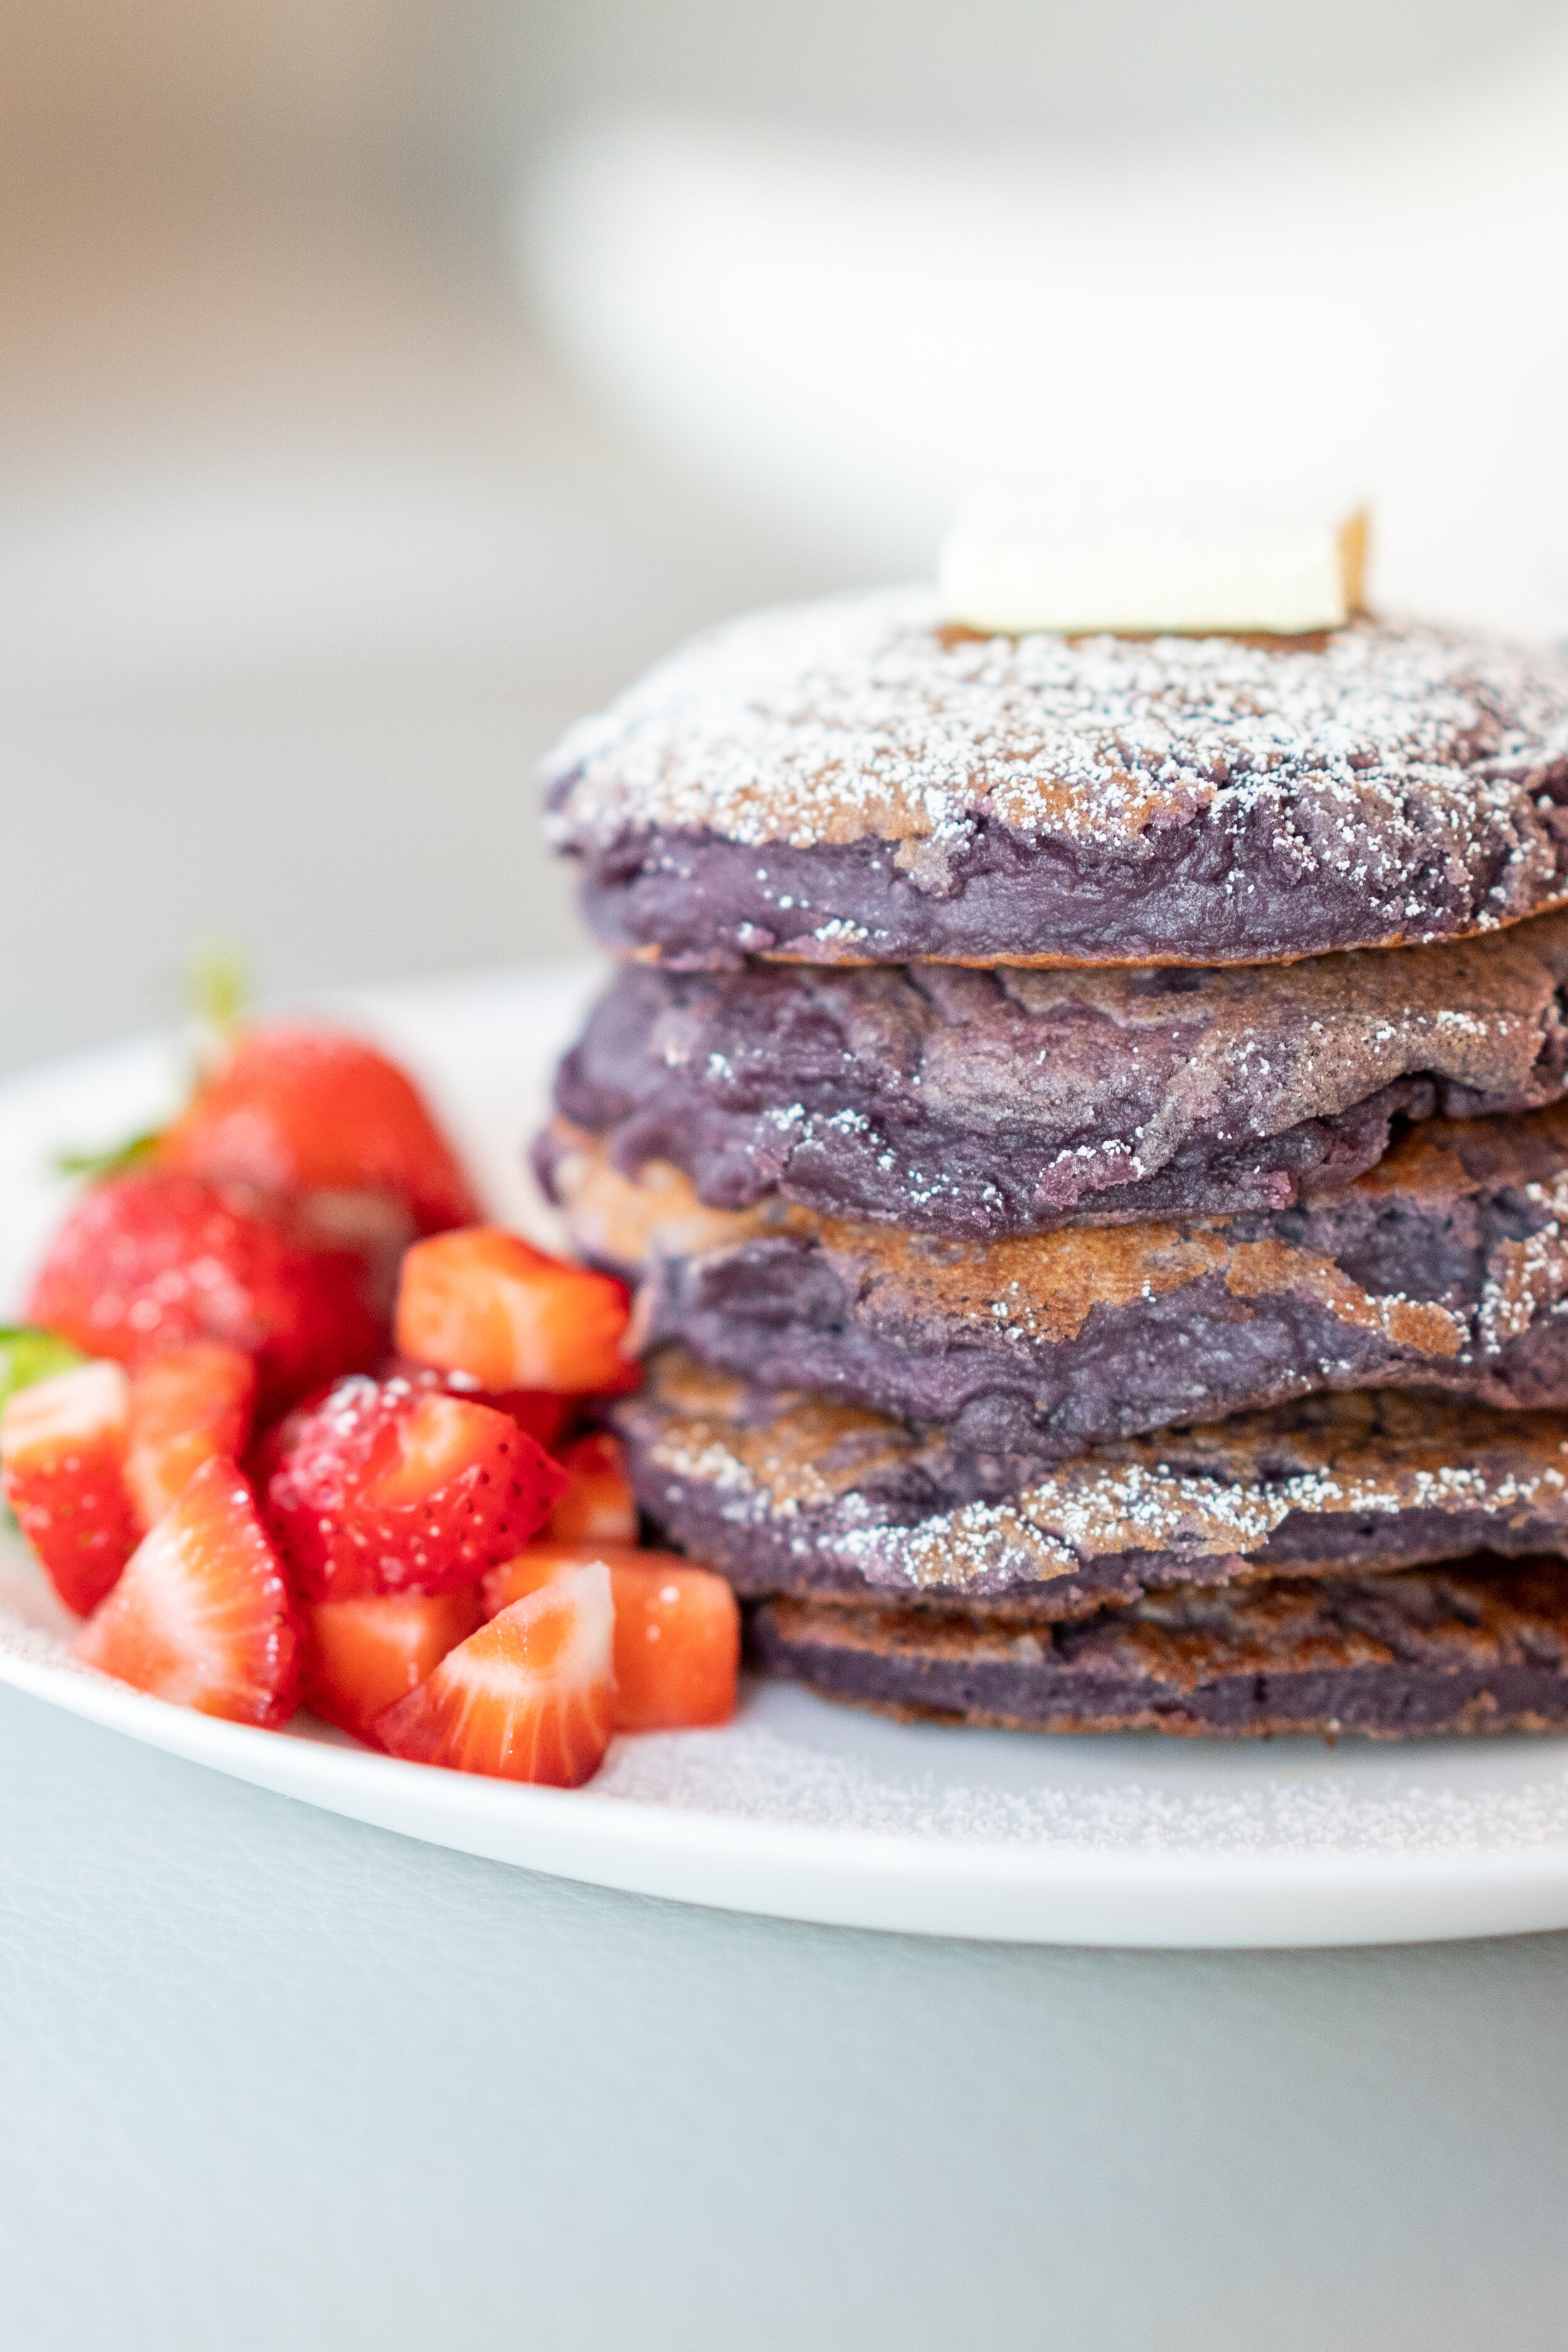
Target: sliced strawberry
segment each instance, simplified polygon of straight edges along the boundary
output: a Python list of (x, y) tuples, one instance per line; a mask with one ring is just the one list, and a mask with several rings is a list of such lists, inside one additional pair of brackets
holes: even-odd
[(551, 1539), (564, 1542), (636, 1543), (639, 1526), (637, 1504), (624, 1469), (619, 1442), (607, 1432), (591, 1431), (573, 1441), (558, 1456), (571, 1482), (567, 1491), (551, 1513), (545, 1532)]
[(547, 1538), (485, 1578), (482, 1601), (488, 1613), (500, 1611), (595, 1559), (609, 1569), (615, 1608), (616, 1728), (622, 1731), (688, 1728), (721, 1725), (733, 1715), (741, 1640), (739, 1607), (724, 1577), (681, 1557), (611, 1544), (560, 1543)]
[(545, 1588), (510, 1605), (448, 1654), (423, 1684), (380, 1716), (375, 1727), (384, 1746), (395, 1756), (465, 1771), (563, 1787), (579, 1786), (599, 1767), (610, 1739), (614, 1718), (614, 1612), (608, 1570), (599, 1562), (570, 1570)]
[(426, 1678), (451, 1649), (468, 1638), (483, 1621), (479, 1587), (470, 1584), (441, 1594), (413, 1593), (303, 1603), (307, 1638), (304, 1701), (315, 1713), (372, 1745), (381, 1745), (374, 1727), (376, 1717)]
[(469, 1375), (486, 1391), (539, 1388), (568, 1395), (620, 1390), (637, 1381), (637, 1371), (620, 1349), (629, 1318), (629, 1293), (621, 1281), (549, 1256), (516, 1235), (494, 1228), (474, 1227), (416, 1244), (404, 1258), (395, 1318), (398, 1349), (421, 1363)]
[(495, 1391), (484, 1390), (467, 1372), (438, 1370), (417, 1362), (411, 1357), (397, 1355), (385, 1366), (382, 1377), (405, 1379), (413, 1387), (440, 1389), (506, 1413), (519, 1427), (547, 1450), (553, 1446), (574, 1412), (572, 1399), (546, 1391), (521, 1389)]
[(273, 1728), (286, 1720), (298, 1704), (302, 1647), (300, 1621), (279, 1559), (258, 1516), (251, 1489), (234, 1462), (215, 1456), (197, 1469), (177, 1501), (136, 1549), (115, 1587), (75, 1641), (77, 1659), (175, 1705), (240, 1722)]
[(218, 1340), (195, 1340), (190, 1346), (150, 1358), (137, 1368), (131, 1381), (126, 1482), (142, 1527), (149, 1528), (172, 1506), (202, 1462), (217, 1455), (240, 1460), (248, 1444), (257, 1385), (255, 1360), (246, 1352)]
[(265, 1495), (268, 1519), (303, 1593), (314, 1600), (340, 1600), (376, 1593), (443, 1591), (475, 1582), (487, 1568), (511, 1555), (538, 1528), (568, 1482), (559, 1465), (504, 1414), (442, 1391), (417, 1390), (405, 1381), (358, 1377), (341, 1381), (321, 1401), (290, 1415), (268, 1446), (274, 1462)]
[(160, 1164), (214, 1181), (241, 1181), (264, 1192), (382, 1194), (404, 1203), (420, 1234), (471, 1223), (479, 1213), (464, 1172), (420, 1094), (404, 1071), (384, 1055), (355, 1036), (326, 1027), (274, 1026), (243, 1030), (220, 1067), (202, 1080), (186, 1111), (162, 1135), (156, 1150)]
[(33, 1285), (28, 1315), (92, 1353), (132, 1363), (201, 1338), (218, 1339), (256, 1357), (262, 1411), (274, 1410), (342, 1371), (368, 1366), (383, 1351), (384, 1330), (369, 1300), (365, 1263), (356, 1251), (320, 1246), (293, 1209), (178, 1174), (142, 1171), (108, 1179), (88, 1189), (55, 1236)]
[(5, 1495), (27, 1540), (68, 1609), (86, 1616), (113, 1586), (141, 1534), (125, 1484), (129, 1383), (122, 1367), (114, 1361), (89, 1361), (19, 1390), (9, 1398), (0, 1417), (0, 1458)]

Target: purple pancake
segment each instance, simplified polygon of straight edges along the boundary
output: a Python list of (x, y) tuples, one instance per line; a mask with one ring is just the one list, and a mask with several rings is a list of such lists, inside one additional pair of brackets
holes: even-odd
[(1439, 1571), (1181, 1591), (1073, 1625), (1030, 1629), (977, 1612), (934, 1612), (773, 1600), (755, 1611), (749, 1631), (752, 1657), (768, 1672), (801, 1681), (826, 1696), (900, 1717), (1060, 1732), (1150, 1731), (1224, 1738), (1354, 1733), (1381, 1739), (1568, 1728), (1568, 1571), (1561, 1560), (1500, 1564), (1474, 1559)]
[(649, 1163), (637, 1184), (618, 1174), (594, 1141), (556, 1129), (552, 1171), (575, 1246), (589, 1258), (640, 1277), (637, 1328), (645, 1346), (670, 1342), (765, 1388), (823, 1390), (923, 1424), (941, 1424), (966, 1449), (1059, 1459), (1099, 1439), (1232, 1412), (1317, 1390), (1386, 1386), (1436, 1389), (1506, 1408), (1568, 1405), (1568, 1107), (1517, 1118), (1415, 1127), (1377, 1167), (1330, 1199), (1270, 1215), (1068, 1231), (986, 1244), (952, 1243), (828, 1220), (776, 1199), (736, 1213), (704, 1209), (679, 1170)]
[(750, 616), (710, 634), (664, 662), (603, 715), (574, 726), (545, 767), (552, 838), (580, 863), (587, 919), (610, 948), (684, 970), (737, 969), (752, 954), (819, 962), (1248, 963), (1489, 931), (1563, 902), (1568, 882), (1568, 660), (1449, 631), (1362, 619), (1317, 639), (983, 637), (942, 627), (930, 592), (907, 589), (840, 598)]
[(973, 971), (936, 965), (831, 971), (754, 964), (727, 976), (624, 970), (558, 1072), (555, 1104), (565, 1118), (605, 1139), (615, 1166), (634, 1177), (649, 1160), (680, 1167), (708, 1206), (743, 1209), (773, 1193), (826, 1214), (966, 1239), (993, 1239), (1058, 1227), (1286, 1207), (1343, 1185), (1383, 1156), (1394, 1120), (1528, 1110), (1560, 1097), (1568, 1070), (1568, 912), (1468, 942), (1251, 968), (1089, 971)]
[(1271, 1575), (1385, 1570), (1485, 1549), (1504, 1553), (1568, 1550), (1568, 1421), (1559, 1414), (1511, 1414), (1377, 1391), (1307, 1399), (1253, 1416), (1103, 1444), (1062, 1463), (969, 1453), (946, 1437), (822, 1397), (755, 1391), (674, 1353), (656, 1359), (647, 1389), (614, 1410), (640, 1506), (683, 1549), (721, 1568), (742, 1595), (895, 1600), (909, 1605), (977, 1603), (1032, 1621), (1065, 1621), (1160, 1590)]

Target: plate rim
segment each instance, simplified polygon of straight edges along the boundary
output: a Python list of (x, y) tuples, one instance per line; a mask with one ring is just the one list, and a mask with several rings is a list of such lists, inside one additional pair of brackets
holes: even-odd
[[(84, 1668), (0, 1652), (0, 1684), (183, 1760), (373, 1825), (509, 1864), (638, 1895), (805, 1923), (991, 1941), (1173, 1949), (1303, 1948), (1463, 1939), (1568, 1927), (1568, 1837), (1527, 1847), (1453, 1852), (1260, 1853), (1234, 1850), (1115, 1848), (947, 1840), (663, 1806), (637, 1797), (531, 1787), (440, 1771), (327, 1738), (280, 1734), (181, 1709)], [(962, 1897), (964, 1916), (949, 1917), (946, 1905)]]

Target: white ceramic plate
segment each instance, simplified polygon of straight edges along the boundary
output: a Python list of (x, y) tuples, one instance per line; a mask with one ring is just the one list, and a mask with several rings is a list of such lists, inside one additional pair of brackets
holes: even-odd
[[(1074, 1739), (900, 1726), (837, 1708), (783, 1685), (750, 1688), (735, 1724), (719, 1732), (622, 1739), (590, 1790), (533, 1790), (402, 1763), (373, 1754), (304, 1718), (277, 1736), (176, 1710), (66, 1663), (67, 1622), (15, 1537), (0, 1555), (0, 1680), (110, 1728), (249, 1781), (375, 1824), (489, 1857), (623, 1889), (777, 1916), (880, 1928), (1016, 1940), (1156, 1946), (1309, 1945), (1464, 1937), (1568, 1927), (1568, 1740), (1511, 1738), (1391, 1748), (1294, 1742), (1229, 1747), (1146, 1738)], [(573, 1031), (597, 975), (587, 964), (365, 996), (345, 1006), (419, 1070), (468, 1150), (498, 1213), (549, 1240), (551, 1214), (521, 1173), (521, 1146), (542, 1114), (551, 1065)], [(122, 1137), (164, 1108), (179, 1086), (175, 1050), (153, 1042), (80, 1058), (0, 1087), (0, 1303), (14, 1307), (63, 1194), (47, 1171), (55, 1150)]]

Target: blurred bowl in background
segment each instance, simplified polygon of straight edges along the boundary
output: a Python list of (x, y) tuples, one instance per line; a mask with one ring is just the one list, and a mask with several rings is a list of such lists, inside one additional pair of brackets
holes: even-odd
[(836, 580), (928, 572), (954, 499), (978, 478), (1150, 468), (1294, 483), (1300, 471), (1363, 485), (1373, 497), (1379, 600), (1540, 635), (1562, 625), (1552, 554), (1568, 530), (1568, 29), (1561, 16), (1548, 37), (1467, 86), (1373, 115), (1163, 141), (1103, 142), (1031, 157), (856, 137), (633, 116), (589, 122), (558, 140), (525, 178), (516, 207), (514, 246), (527, 289), (558, 349), (602, 402), (647, 442)]
[(645, 121), (588, 127), (547, 158), (521, 212), (521, 249), (540, 309), (571, 361), (641, 430), (837, 574), (928, 572), (954, 499), (979, 477), (1165, 464), (1207, 472), (1220, 455), (1336, 445), (1351, 465), (1366, 440), (1364, 384), (1321, 362), (1346, 337), (1332, 295), (1279, 263), (1261, 268), (1245, 222), (1196, 225), (1173, 206), (1163, 215), (1086, 161), (1054, 180), (1040, 170), (800, 136)]
[[(995, 145), (1166, 142), (1173, 123), (1209, 141), (1232, 138), (1238, 129), (1386, 108), (1390, 101), (1465, 81), (1532, 43), (1561, 14), (1563, 0), (1315, 0), (1310, 10), (1265, 0), (815, 0), (738, 7), (730, 0), (534, 0), (512, 20), (526, 30), (526, 72), (536, 121), (632, 110), (836, 126), (861, 136), (889, 131), (923, 140), (938, 153), (959, 139)], [(505, 89), (494, 53), (485, 89)], [(384, 11), (393, 0), (353, 0), (357, 8)], [(404, 9), (429, 13), (432, 0), (403, 0)], [(456, 0), (471, 17), (483, 0)], [(378, 58), (366, 79), (385, 77)]]

